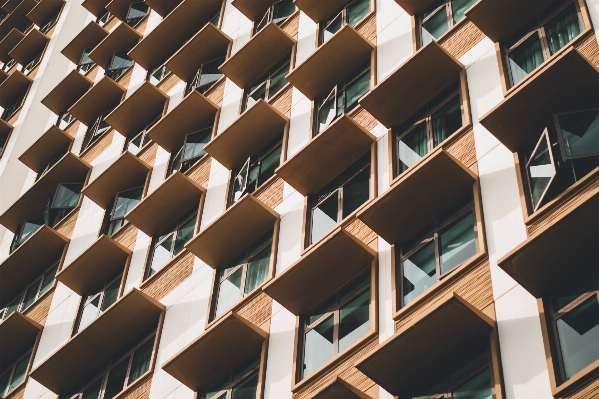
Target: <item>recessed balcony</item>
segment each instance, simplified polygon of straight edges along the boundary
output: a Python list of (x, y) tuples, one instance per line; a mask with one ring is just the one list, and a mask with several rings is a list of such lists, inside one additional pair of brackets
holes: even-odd
[(75, 70), (73, 70), (40, 102), (57, 115), (61, 115), (68, 111), (93, 85), (92, 81)]
[(0, 41), (0, 61), (4, 63), (10, 61), (11, 57), (9, 56), (9, 52), (26, 36), (21, 32), (18, 29), (14, 28), (3, 38)]
[(326, 20), (348, 3), (348, 0), (329, 0), (325, 1), (319, 0), (294, 0), (294, 4), (309, 17), (315, 22), (318, 23), (322, 22)]
[(109, 32), (95, 22), (92, 21), (80, 32), (69, 43), (61, 52), (66, 57), (75, 64), (79, 64), (84, 50), (94, 48), (108, 36)]
[(89, 90), (70, 108), (68, 112), (77, 119), (87, 126), (93, 125), (97, 118), (114, 108), (120, 103), (126, 91), (124, 87), (110, 78), (105, 76)]
[(68, 152), (74, 138), (53, 124), (42, 136), (19, 157), (19, 160), (36, 173), (41, 173), (51, 161), (61, 157)]
[(121, 23), (89, 53), (89, 57), (100, 66), (105, 69), (107, 69), (114, 54), (120, 51), (127, 51), (133, 48), (141, 39), (142, 35), (126, 23)]
[(39, 27), (43, 27), (47, 24), (56, 16), (57, 16), (65, 2), (65, 0), (42, 0), (27, 14), (27, 18)]
[(19, 43), (9, 52), (9, 56), (22, 65), (27, 65), (44, 50), (50, 38), (40, 31), (36, 29), (31, 29)]

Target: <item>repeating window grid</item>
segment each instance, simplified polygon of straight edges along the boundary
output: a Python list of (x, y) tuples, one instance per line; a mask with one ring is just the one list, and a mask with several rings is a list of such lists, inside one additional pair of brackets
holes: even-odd
[[(14, 373), (15, 373), (17, 366), (21, 361), (25, 359), (29, 359), (28, 362), (29, 363), (32, 352), (33, 351), (29, 351), (29, 352), (17, 359), (4, 374), (0, 375), (0, 377), (4, 377), (5, 373), (10, 373), (10, 376), (8, 378), (7, 385), (4, 392), (0, 392), (0, 397), (4, 398), (16, 388), (22, 384), (27, 376), (20, 382), (16, 385), (13, 386)], [(29, 371), (29, 365), (28, 363), (27, 367), (27, 371)]]
[(171, 71), (164, 64), (152, 70), (149, 70), (146, 77), (146, 80), (151, 82), (152, 84), (157, 85), (161, 82), (167, 77), (171, 75)]
[[(585, 113), (588, 112), (599, 112), (599, 108), (591, 108), (577, 111), (562, 113), (554, 114), (554, 120), (557, 132), (558, 141), (562, 158), (565, 161), (591, 157), (599, 155), (599, 154), (595, 154), (575, 155), (568, 155), (566, 152), (566, 144), (564, 141), (562, 128), (560, 122), (559, 117), (568, 115)], [(556, 162), (555, 161), (551, 152), (552, 158), (552, 162)]]
[(88, 127), (82, 146), (82, 151), (84, 151), (88, 148), (100, 137), (111, 128), (104, 120), (108, 114), (112, 113), (112, 109), (99, 116), (90, 127)]
[[(358, 4), (361, 0), (348, 0), (347, 4), (341, 9), (332, 17), (322, 22), (319, 37), (319, 45), (321, 45), (328, 40), (324, 37), (329, 30), (328, 28), (334, 24), (335, 24), (338, 19), (341, 19), (341, 27), (335, 33), (339, 30), (344, 26), (348, 24), (348, 19), (349, 9)], [(371, 10), (371, 0), (366, 0), (369, 4), (369, 13)]]
[[(201, 396), (205, 399), (232, 399), (232, 390), (242, 382), (255, 373), (259, 372), (260, 368), (259, 354), (255, 354), (249, 358), (254, 358), (258, 357), (258, 360), (254, 360), (255, 364), (238, 377), (234, 379), (237, 370), (244, 368), (242, 367), (244, 366), (238, 367), (236, 371), (232, 372), (228, 377), (229, 382), (226, 387), (217, 392), (210, 392), (211, 396), (207, 398), (207, 395)], [(252, 361), (249, 361), (250, 365)]]
[[(260, 84), (255, 85), (248, 90), (245, 96), (244, 110), (248, 108), (248, 99), (253, 97), (252, 95), (262, 89), (263, 86), (266, 85), (265, 89), (264, 100), (267, 101), (273, 97), (281, 91), (279, 90), (274, 93), (270, 94), (271, 84), (271, 79), (278, 74), (281, 70), (286, 68), (289, 69), (290, 67), (290, 61), (287, 61), (280, 64), (280, 65), (269, 71), (266, 78), (262, 80)], [(288, 56), (285, 56), (284, 59), (288, 59)]]
[(203, 72), (205, 68), (212, 65), (216, 63), (221, 64), (225, 62), (226, 56), (224, 55), (216, 58), (205, 63), (201, 65), (191, 81), (187, 85), (185, 91), (186, 96), (194, 90), (198, 90), (200, 93), (204, 93), (218, 81), (219, 79), (207, 83), (203, 85), (200, 85)]
[[(273, 22), (275, 10), (280, 6), (287, 2), (291, 3), (291, 0), (278, 0), (268, 8), (268, 9), (260, 20), (260, 21), (255, 23), (252, 31), (252, 35), (256, 34), (269, 23)], [(274, 22), (278, 25), (282, 24), (289, 16), (286, 17)]]
[[(23, 312), (30, 308), (42, 295), (46, 293), (49, 289), (41, 293), (46, 276), (48, 276), (52, 273), (56, 274), (58, 263), (54, 263), (52, 266), (45, 270), (43, 274), (37, 278), (32, 282), (28, 284), (22, 292), (8, 303), (6, 307), (0, 310), (0, 321), (6, 318), (15, 312)], [(35, 293), (35, 299), (29, 304), (25, 307), (25, 298), (30, 288), (34, 287), (37, 283), (37, 287)], [(9, 313), (9, 306), (18, 300), (19, 302), (17, 308), (13, 311)], [(54, 277), (52, 279), (54, 282)], [(50, 287), (54, 285), (53, 283)]]
[[(169, 163), (169, 168), (168, 175), (170, 175), (176, 171), (184, 171), (188, 170), (200, 159), (207, 153), (203, 149), (200, 154), (196, 156), (188, 158), (185, 157), (185, 150), (187, 146), (188, 141), (191, 136), (196, 134), (203, 133), (205, 138), (211, 138), (214, 126), (210, 126), (191, 133), (190, 133), (185, 136), (183, 145), (172, 157)], [(190, 164), (190, 161), (194, 161), (194, 162)]]
[[(531, 167), (531, 163), (534, 162), (534, 156), (542, 145), (546, 145), (551, 161), (553, 167), (553, 171), (555, 172), (555, 165), (556, 165), (548, 130), (545, 130), (540, 139), (536, 145), (529, 158), (526, 164), (526, 168), (528, 169)], [(538, 201), (536, 205), (534, 205), (535, 199), (533, 198), (533, 194), (531, 190), (527, 190), (528, 192), (529, 201), (533, 209), (533, 212), (536, 212), (544, 203), (543, 199), (549, 190), (551, 186), (551, 182), (555, 179), (556, 174), (554, 174), (550, 181), (545, 188)], [(531, 180), (531, 175), (528, 173), (526, 173), (528, 187), (533, 187)]]
[(430, 11), (426, 12), (429, 14), (424, 18), (420, 18), (419, 27), (420, 25), (419, 34), (419, 45), (420, 47), (424, 46), (424, 40), (422, 32), (422, 26), (430, 19), (436, 16), (438, 11), (445, 8), (448, 25), (448, 31), (455, 25), (453, 14), (452, 0), (445, 0), (443, 3)]
[[(153, 141), (147, 136), (148, 131), (160, 120), (162, 116), (162, 111), (159, 114), (149, 120), (139, 131), (128, 136), (126, 140), (123, 148), (122, 153), (129, 151), (135, 154), (139, 153), (145, 146)], [(138, 140), (140, 145), (135, 149), (129, 147)]]
[[(97, 312), (96, 317), (103, 313), (106, 309), (102, 310), (104, 300), (107, 289), (111, 287), (114, 284), (122, 279), (122, 275), (120, 273), (118, 276), (113, 278), (102, 284), (102, 288), (96, 291), (99, 291), (92, 296), (90, 295), (83, 298), (81, 304), (79, 312), (76, 323), (77, 328), (73, 331), (76, 333), (82, 329), (80, 325), (82, 319), (83, 313), (87, 305), (99, 298), (97, 306)], [(85, 328), (85, 326), (82, 327)]]

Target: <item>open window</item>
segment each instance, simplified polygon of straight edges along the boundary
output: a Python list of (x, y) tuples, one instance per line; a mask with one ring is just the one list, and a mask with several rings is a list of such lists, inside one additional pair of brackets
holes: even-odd
[(185, 136), (183, 145), (177, 152), (173, 152), (169, 163), (168, 176), (176, 171), (185, 172), (191, 168), (198, 161), (202, 158), (205, 153), (204, 147), (210, 140), (212, 136), (213, 127), (211, 126), (186, 135)]
[(125, 21), (129, 26), (134, 27), (147, 15), (149, 8), (145, 2), (141, 1), (142, 2), (135, 2), (130, 4), (126, 17)]
[(24, 382), (27, 376), (27, 372), (29, 368), (30, 360), (32, 355), (32, 351), (31, 351), (21, 356), (12, 364), (5, 369), (1, 371), (0, 380), (0, 397), (6, 397)]
[(157, 85), (170, 75), (171, 73), (170, 69), (168, 69), (164, 64), (162, 65), (157, 67), (152, 70), (149, 70), (146, 78), (151, 84), (156, 85)]
[(102, 14), (98, 16), (96, 22), (101, 26), (105, 26), (114, 16), (112, 13), (106, 10)]
[(328, 40), (344, 26), (347, 25), (354, 27), (370, 13), (371, 9), (371, 0), (348, 0), (346, 5), (334, 15), (327, 20), (321, 22), (319, 44), (322, 44)]
[(126, 139), (124, 151), (128, 151), (134, 154), (138, 154), (145, 146), (152, 142), (147, 133), (161, 118), (162, 114), (158, 114), (143, 126), (141, 129), (134, 133), (129, 135)]
[(112, 108), (110, 110), (101, 115), (95, 120), (93, 124), (89, 126), (84, 137), (81, 150), (82, 152), (88, 148), (96, 141), (106, 132), (112, 128), (104, 119), (112, 112)]
[(232, 371), (220, 382), (208, 390), (201, 398), (206, 399), (222, 399), (242, 397), (253, 398), (257, 396), (260, 377), (260, 355), (259, 352)]
[(103, 312), (116, 302), (119, 296), (122, 277), (122, 272), (116, 276), (113, 276), (100, 284), (100, 285), (93, 290), (82, 297), (74, 331), (74, 334), (83, 329), (92, 322)]
[(284, 77), (289, 73), (290, 65), (290, 61), (287, 60), (288, 57), (284, 57), (284, 59), (281, 63), (270, 70), (265, 77), (259, 80), (259, 82), (246, 89), (244, 95), (245, 100), (244, 101), (243, 111), (249, 108), (254, 104), (261, 99), (267, 101), (273, 98), (281, 89), (287, 85), (287, 81)]
[(282, 24), (290, 16), (295, 12), (296, 8), (293, 0), (277, 0), (269, 7), (260, 20), (255, 23), (253, 33), (254, 35), (271, 22), (273, 22), (278, 25)]
[(225, 60), (227, 56), (223, 55), (201, 65), (192, 80), (187, 83), (185, 91), (185, 95), (196, 89), (200, 93), (205, 93), (224, 75), (220, 72), (219, 67)]
[(109, 236), (111, 236), (127, 223), (125, 215), (141, 201), (144, 187), (142, 186), (117, 193), (117, 194), (113, 200), (111, 206), (107, 211), (105, 217), (104, 225), (102, 229), (103, 233)]
[(119, 51), (113, 55), (108, 67), (105, 72), (105, 75), (116, 81), (121, 76), (126, 73), (133, 64), (133, 60), (128, 56), (127, 51)]
[(465, 11), (477, 1), (475, 0), (443, 0), (436, 3), (423, 12), (418, 15), (418, 38), (419, 48), (425, 45), (430, 41), (438, 39), (446, 32), (448, 31), (465, 17)]

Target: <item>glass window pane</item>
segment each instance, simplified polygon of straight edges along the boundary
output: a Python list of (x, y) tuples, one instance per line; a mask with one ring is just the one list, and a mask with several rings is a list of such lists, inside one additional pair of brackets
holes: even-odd
[(334, 309), (337, 303), (336, 298), (332, 298), (328, 303), (326, 303), (318, 308), (313, 313), (308, 316), (307, 320), (308, 326), (310, 326), (317, 321), (323, 316), (328, 313)]
[(265, 281), (268, 276), (269, 266), (270, 262), (271, 248), (270, 246), (264, 249), (248, 262), (248, 266), (244, 291), (246, 295), (251, 292), (263, 282)]
[(295, 6), (292, 0), (283, 0), (278, 3), (274, 5), (273, 20), (274, 23), (278, 24), (284, 21), (288, 17), (292, 15), (295, 11)]
[(593, 296), (557, 321), (557, 327), (566, 377), (569, 378), (590, 364), (599, 359), (599, 305), (597, 296)]
[(581, 28), (576, 7), (574, 3), (573, 3), (546, 25), (545, 29), (548, 43), (551, 55), (555, 54), (559, 50), (581, 33)]
[(543, 134), (536, 149), (532, 154), (527, 166), (529, 178), (529, 183), (532, 200), (534, 208), (536, 209), (540, 203), (552, 180), (556, 173), (550, 152), (550, 146), (547, 134)]
[(11, 374), (12, 369), (11, 369), (7, 371), (1, 376), (0, 377), (0, 398), (1, 398), (5, 397), (5, 393), (8, 386), (9, 381)]
[(434, 146), (436, 147), (440, 144), (447, 138), (459, 129), (462, 125), (461, 99), (459, 95), (452, 99), (432, 115), (432, 122)]
[(334, 320), (333, 316), (330, 316), (307, 333), (305, 341), (303, 375), (304, 378), (308, 376), (333, 357), (334, 350), (333, 346), (334, 338)]
[(486, 369), (466, 382), (462, 385), (453, 391), (453, 399), (493, 399), (492, 389), (491, 374), (489, 369)]
[(227, 279), (220, 283), (215, 317), (217, 317), (222, 314), (234, 305), (241, 298), (241, 288), (243, 268), (241, 267), (236, 271), (227, 278)]
[(596, 276), (585, 279), (585, 281), (579, 285), (572, 289), (567, 290), (566, 292), (562, 293), (553, 300), (553, 307), (554, 311), (558, 311), (585, 293), (593, 291), (596, 285), (598, 284), (599, 276)]
[(269, 8), (264, 15), (260, 21), (256, 24), (254, 33), (257, 33), (269, 23), (270, 17), (271, 9)]
[(165, 240), (163, 242), (156, 246), (154, 252), (149, 273), (150, 276), (162, 268), (171, 258), (171, 252), (172, 242), (173, 236), (171, 235)]
[(249, 376), (232, 389), (232, 399), (255, 399), (256, 397), (258, 382), (258, 371)]
[(63, 184), (59, 185), (57, 193), (54, 200), (53, 207), (62, 208), (71, 208), (76, 206), (78, 202), (80, 193), (83, 185), (81, 184)]
[(599, 111), (594, 111), (582, 112), (573, 114), (559, 115), (560, 132), (563, 140), (564, 150), (567, 157), (574, 157), (592, 155), (599, 155)]
[(42, 295), (50, 289), (53, 285), (55, 276), (57, 272), (58, 266), (58, 264), (55, 264), (45, 275), (41, 286), (39, 295), (41, 296)]
[(433, 40), (437, 39), (447, 31), (449, 27), (448, 24), (447, 12), (445, 7), (441, 7), (438, 11), (427, 20), (422, 23), (422, 46)]
[(403, 287), (404, 305), (408, 304), (422, 293), (426, 291), (430, 288), (437, 282), (436, 271), (436, 263), (434, 242), (433, 241), (403, 261)]
[(535, 33), (529, 38), (512, 51), (508, 55), (513, 84), (516, 84), (533, 71), (544, 61), (541, 45), (538, 35)]
[(370, 168), (366, 168), (343, 186), (343, 218), (345, 218), (357, 209), (369, 199)]
[(258, 184), (260, 185), (267, 181), (271, 177), (273, 176), (275, 171), (278, 167), (280, 163), (281, 153), (282, 146), (280, 145), (271, 152), (261, 161), (260, 170), (260, 174)]
[(37, 294), (41, 281), (42, 280), (38, 280), (30, 286), (29, 287), (25, 293), (25, 294), (22, 307), (21, 306), (21, 311), (23, 311), (29, 307), (35, 300), (37, 296)]
[(114, 56), (112, 60), (110, 67), (109, 65), (109, 70), (117, 69), (126, 68), (132, 65), (132, 60), (127, 54), (127, 52), (117, 52)]
[(105, 391), (103, 399), (111, 399), (123, 390), (129, 361), (129, 356), (123, 360), (119, 364), (110, 370), (106, 385)]
[(259, 100), (262, 99), (266, 99), (266, 82), (263, 82), (263, 83), (254, 90), (254, 88), (248, 97), (246, 103), (246, 109), (248, 109), (253, 105)]
[(10, 384), (9, 391), (11, 391), (22, 383), (26, 377), (26, 373), (28, 365), (30, 358), (30, 354), (25, 356), (16, 364), (12, 379)]
[(103, 380), (102, 377), (95, 382), (83, 391), (81, 398), (82, 399), (97, 399), (99, 395)]
[(469, 213), (450, 227), (439, 234), (440, 260), (440, 265), (441, 273), (443, 274), (451, 270), (475, 254), (476, 254), (476, 245), (474, 229), (474, 217), (473, 213)]
[(474, 4), (478, 0), (452, 0), (452, 11), (453, 15), (454, 23), (456, 23), (460, 21), (464, 18), (465, 12), (468, 8)]
[(324, 235), (337, 225), (338, 211), (338, 192), (337, 191), (315, 208), (313, 209), (312, 218), (311, 242), (314, 242)]
[(240, 199), (245, 192), (248, 184), (249, 162), (249, 158), (241, 169), (237, 175), (234, 180), (233, 187), (233, 203)]
[(346, 103), (345, 112), (348, 112), (355, 108), (358, 104), (358, 100), (369, 91), (370, 87), (370, 73), (365, 73), (349, 85), (346, 89)]
[(104, 293), (104, 297), (102, 301), (101, 310), (102, 312), (112, 305), (117, 300), (120, 286), (120, 279), (115, 280), (109, 287), (107, 287)]
[(323, 102), (318, 111), (318, 133), (321, 132), (336, 118), (337, 114), (335, 104), (336, 104), (335, 91), (332, 91), (329, 95)]
[(342, 13), (341, 12), (326, 23), (323, 32), (323, 43), (330, 39), (336, 32), (340, 30), (343, 25)]
[(274, 74), (270, 79), (269, 98), (271, 98), (277, 94), (287, 83), (285, 77), (289, 72), (289, 63), (288, 63)]
[(174, 248), (173, 255), (174, 256), (180, 253), (184, 249), (184, 245), (193, 237), (194, 233), (196, 218), (197, 217), (193, 216), (182, 226), (179, 229), (176, 234), (176, 239)]
[(130, 8), (126, 17), (126, 19), (140, 18), (146, 15), (148, 10), (148, 7), (146, 3), (142, 2), (139, 2), (131, 4)]
[(139, 187), (128, 191), (119, 193), (117, 198), (112, 216), (112, 219), (122, 218), (132, 209), (140, 202), (142, 194), (143, 188)]
[(20, 295), (16, 298), (7, 306), (6, 311), (4, 315), (4, 319), (8, 318), (9, 316), (17, 310), (21, 302), (21, 295)]
[(200, 79), (199, 84), (200, 88), (215, 82), (223, 76), (222, 72), (219, 70), (219, 66), (223, 63), (224, 59), (219, 57), (218, 59), (214, 60), (202, 65)]
[(370, 0), (358, 0), (348, 8), (347, 11), (347, 23), (352, 26), (354, 26), (364, 18), (370, 11)]
[(426, 122), (422, 121), (400, 140), (398, 142), (398, 154), (400, 165), (400, 173), (402, 173), (415, 164), (425, 155), (428, 153), (427, 132)]
[(205, 153), (204, 148), (206, 144), (210, 141), (211, 135), (211, 130), (203, 130), (198, 132), (187, 135), (183, 155), (183, 160), (187, 160), (197, 158), (201, 156)]
[(339, 352), (343, 351), (367, 333), (370, 329), (369, 314), (370, 294), (370, 290), (367, 290), (340, 309), (339, 340)]
[(81, 331), (83, 329), (92, 322), (96, 318), (99, 313), (98, 309), (99, 305), (100, 295), (97, 295), (93, 300), (85, 305), (81, 315), (80, 321), (78, 326), (77, 331)]
[(38, 230), (43, 224), (43, 220), (41, 219), (32, 219), (34, 220), (29, 220), (25, 222), (19, 239), (19, 244), (24, 242)]
[(150, 339), (136, 350), (133, 357), (130, 374), (128, 381), (128, 385), (135, 381), (145, 373), (149, 370), (152, 352), (154, 344), (154, 339)]

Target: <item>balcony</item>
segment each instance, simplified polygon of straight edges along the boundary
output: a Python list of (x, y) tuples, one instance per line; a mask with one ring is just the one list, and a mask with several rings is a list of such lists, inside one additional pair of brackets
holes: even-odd
[(148, 131), (148, 136), (159, 145), (169, 152), (177, 151), (183, 144), (186, 135), (193, 132), (211, 125), (214, 123), (216, 114), (220, 107), (200, 93), (194, 90), (189, 94), (174, 108), (167, 114)]
[(146, 2), (150, 8), (164, 18), (180, 4), (183, 0), (171, 0), (167, 1), (163, 0), (145, 0), (145, 4)]
[(83, 52), (87, 49), (94, 48), (108, 36), (109, 32), (95, 22), (91, 22), (60, 52), (72, 62), (77, 65), (80, 63)]
[(88, 248), (79, 256), (57, 274), (56, 279), (64, 284), (79, 295), (83, 296), (88, 294), (101, 283), (125, 268), (128, 258), (133, 252), (106, 235), (102, 235)]
[(436, 41), (432, 41), (420, 50), (383, 80), (369, 93), (360, 100), (361, 105), (387, 128), (399, 125), (421, 108), (437, 94), (450, 84), (459, 78), (464, 66), (439, 45)]
[[(111, 0), (105, 7), (107, 11), (108, 11), (121, 21), (126, 21), (128, 12), (130, 7), (132, 3), (133, 3), (139, 0)], [(148, 10), (149, 15), (150, 10)]]
[(89, 57), (101, 67), (107, 69), (114, 54), (120, 51), (127, 51), (133, 48), (141, 39), (142, 35), (130, 26), (125, 23), (121, 23), (89, 53)]
[(264, 342), (268, 338), (268, 333), (234, 312), (230, 312), (213, 325), (205, 332), (165, 363), (162, 367), (165, 371), (194, 391), (199, 392), (204, 391), (217, 382), (247, 358), (261, 349)]
[(2, 4), (0, 8), (2, 9), (8, 13), (10, 13), (19, 5), (22, 0), (8, 0)]
[(138, 290), (134, 288), (107, 309), (94, 321), (76, 334), (65, 344), (57, 350), (31, 372), (31, 377), (53, 392), (58, 395), (69, 393), (82, 378), (86, 377), (153, 322), (159, 320), (165, 309), (164, 305)]
[(351, 26), (346, 25), (321, 46), (309, 57), (287, 75), (286, 79), (311, 100), (319, 99), (325, 97), (335, 85), (342, 81), (358, 68), (370, 59), (372, 51), (375, 46)]
[(30, 30), (20, 42), (9, 52), (9, 56), (22, 65), (27, 65), (44, 50), (50, 38), (40, 31), (34, 28)]
[(241, 115), (228, 127), (209, 142), (205, 147), (205, 151), (227, 168), (232, 170), (241, 166), (248, 158), (259, 150), (266, 144), (282, 133), (289, 119), (271, 105), (263, 100), (260, 100)]
[(42, 0), (27, 14), (27, 18), (39, 27), (43, 27), (50, 22), (53, 18), (57, 16), (65, 2), (65, 0)]
[(348, 3), (348, 0), (330, 0), (326, 1), (318, 0), (294, 0), (295, 5), (316, 23), (322, 22), (326, 20)]
[(539, 136), (549, 124), (553, 124), (553, 114), (558, 113), (586, 109), (597, 104), (599, 89), (599, 70), (586, 58), (574, 48), (570, 48), (507, 96), (503, 101), (485, 115), (480, 118), (480, 123), (487, 129), (512, 152), (516, 152), (529, 148), (535, 144)]
[[(208, 21), (213, 15), (219, 11), (222, 5), (222, 0), (204, 0), (200, 2), (192, 0), (185, 0), (180, 4), (170, 13), (166, 17), (161, 23), (146, 36), (131, 50), (129, 54), (132, 59), (139, 64), (146, 70), (152, 70), (161, 65), (180, 48), (185, 44), (186, 40), (193, 36), (205, 25), (213, 25)], [(215, 45), (207, 41), (205, 43), (209, 48)]]
[(0, 24), (0, 38), (3, 38), (14, 28), (20, 29), (24, 26), (31, 22), (28, 20), (27, 15), (37, 4), (37, 0), (22, 0), (13, 10), (9, 11), (10, 13)]
[(213, 60), (226, 53), (232, 41), (229, 37), (211, 23), (208, 23), (172, 56), (166, 63), (166, 67), (182, 80), (188, 82), (192, 80), (202, 64), (206, 63)]
[(2, 355), (0, 358), (0, 369), (3, 370), (7, 367), (19, 357), (34, 347), (39, 333), (43, 327), (34, 321), (18, 312), (16, 312), (0, 323), (0, 342), (2, 342)]
[(372, 261), (376, 256), (376, 251), (365, 244), (342, 228), (338, 228), (335, 232), (303, 254), (301, 258), (270, 282), (262, 288), (268, 295), (296, 316), (300, 316), (313, 309), (370, 267)]
[(182, 215), (194, 205), (199, 205), (200, 200), (206, 189), (181, 172), (175, 172), (168, 178), (157, 188), (147, 196), (126, 215), (126, 219), (146, 234), (151, 237), (161, 233), (171, 225), (176, 219)]
[(19, 71), (15, 71), (0, 84), (0, 107), (6, 108), (11, 106), (21, 98), (25, 96), (33, 80)]
[(19, 157), (20, 161), (36, 173), (39, 174), (54, 160), (58, 159), (65, 155), (69, 150), (74, 138), (53, 124), (44, 134)]
[(438, 148), (425, 160), (395, 179), (390, 188), (357, 214), (358, 218), (389, 243), (401, 242), (408, 238), (446, 209), (447, 207), (472, 191), (477, 178), (474, 173), (442, 148)]
[(110, 78), (105, 76), (88, 91), (70, 108), (68, 112), (77, 119), (87, 126), (93, 125), (97, 118), (109, 111), (118, 105), (126, 91), (124, 87)]
[(276, 170), (277, 174), (304, 196), (315, 193), (361, 157), (372, 145), (376, 141), (376, 137), (346, 115), (342, 116), (315, 137), (305, 146)]
[(134, 92), (116, 107), (105, 119), (108, 124), (122, 135), (127, 137), (143, 128), (149, 122), (158, 116), (161, 115), (169, 98), (169, 96), (161, 90), (150, 83), (146, 81)]
[(437, 0), (395, 0), (396, 3), (406, 11), (409, 15), (413, 16), (421, 13), (431, 6)]
[(57, 115), (61, 115), (68, 111), (93, 85), (93, 81), (82, 75), (75, 70), (73, 70), (40, 102)]
[(96, 17), (99, 17), (103, 15), (106, 11), (106, 7), (110, 1), (111, 0), (84, 0), (82, 4), (83, 7), (87, 9), (90, 13)]
[[(280, 61), (285, 56), (291, 53), (292, 48), (295, 43), (295, 39), (274, 23), (270, 23), (253, 37), (249, 42), (233, 55), (219, 68), (221, 72), (236, 84), (239, 88), (245, 88), (254, 83), (263, 76)], [(252, 1), (252, 3), (258, 3), (258, 1)]]
[(309, 396), (310, 399), (337, 399), (341, 398), (346, 399), (372, 399), (372, 397), (359, 390), (339, 376), (336, 376), (333, 380), (327, 383), (316, 391), (315, 391), (313, 395)]
[(233, 0), (232, 5), (245, 15), (251, 21), (256, 21), (260, 19), (265, 13), (269, 7), (278, 0)]
[(280, 218), (279, 214), (248, 193), (239, 200), (186, 244), (186, 248), (212, 268), (222, 268), (232, 259), (253, 242), (273, 227), (276, 221)]
[(0, 61), (4, 63), (10, 61), (11, 57), (9, 56), (9, 52), (26, 36), (21, 32), (18, 29), (14, 28), (3, 38), (0, 41)]
[[(495, 322), (456, 293), (451, 293), (390, 338), (369, 354), (356, 362), (355, 367), (391, 394), (402, 399), (421, 395), (433, 385), (444, 378), (448, 370), (455, 370), (468, 355), (478, 348), (488, 346), (490, 341), (489, 334), (495, 327)], [(397, 367), (397, 365), (409, 365), (409, 367)]]

